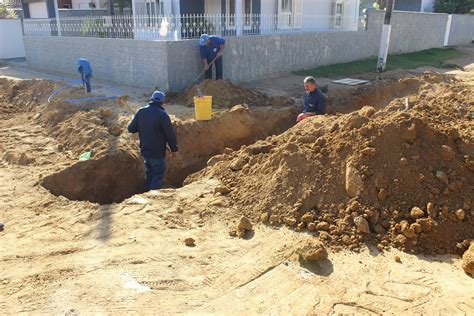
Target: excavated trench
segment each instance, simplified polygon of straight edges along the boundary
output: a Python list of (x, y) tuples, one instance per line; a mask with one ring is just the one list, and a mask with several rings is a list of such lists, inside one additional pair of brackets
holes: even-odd
[[(248, 108), (241, 106), (236, 106), (230, 110), (217, 113), (211, 121), (197, 121), (191, 120), (174, 122), (179, 144), (180, 152), (179, 157), (167, 160), (167, 172), (165, 178), (165, 186), (174, 187), (181, 187), (187, 176), (206, 167), (210, 158), (228, 151), (237, 149), (244, 145), (248, 145), (272, 135), (277, 135), (284, 132), (293, 126), (296, 114), (300, 111), (300, 107), (276, 108)], [(57, 173), (44, 178), (42, 185), (52, 193), (66, 197), (73, 200), (83, 200), (103, 204), (117, 203), (133, 195), (144, 191), (144, 173), (143, 162), (136, 149), (123, 148), (112, 154), (108, 154), (97, 159), (77, 163)], [(361, 108), (367, 105), (382, 108), (394, 99), (416, 94), (421, 86), (420, 81), (416, 79), (405, 79), (387, 84), (370, 85), (353, 90), (347, 95), (339, 93), (335, 96), (330, 96), (328, 109), (329, 113), (347, 113)]]
[[(218, 113), (211, 121), (197, 121), (191, 120), (174, 122), (180, 149), (178, 157), (167, 159), (167, 171), (165, 177), (165, 186), (172, 187), (180, 187), (188, 175), (205, 168), (209, 159), (227, 150), (233, 150), (273, 135), (282, 133), (293, 125), (296, 112), (296, 108), (274, 109), (270, 108), (250, 110), (241, 106), (237, 106), (230, 110)], [(120, 202), (133, 195), (144, 191), (144, 170), (142, 157), (138, 153), (137, 148), (124, 147), (112, 153), (108, 153), (96, 159), (79, 162), (57, 173), (45, 177), (41, 184), (53, 194), (63, 196), (73, 200), (81, 200), (104, 204), (108, 204)]]

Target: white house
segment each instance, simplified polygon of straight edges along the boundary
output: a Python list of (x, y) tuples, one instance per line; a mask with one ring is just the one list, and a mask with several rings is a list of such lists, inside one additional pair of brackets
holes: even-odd
[[(145, 22), (136, 24), (145, 31), (146, 26), (163, 29), (163, 24), (173, 30), (175, 25), (181, 24), (181, 37), (196, 37), (203, 33), (209, 33), (221, 35), (260, 34), (279, 32), (327, 31), (340, 29), (349, 30), (357, 30), (359, 23), (359, 6), (360, 0), (132, 0), (133, 13), (138, 19), (145, 18)], [(141, 34), (137, 29), (134, 34)]]

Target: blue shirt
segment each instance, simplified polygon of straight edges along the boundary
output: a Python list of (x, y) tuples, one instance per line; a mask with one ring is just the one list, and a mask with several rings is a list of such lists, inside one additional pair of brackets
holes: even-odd
[(225, 44), (225, 39), (221, 37), (213, 35), (209, 36), (210, 45), (208, 46), (199, 46), (201, 59), (207, 59), (208, 61), (209, 62), (213, 60), (217, 55), (217, 53), (221, 50), (220, 46)]
[(168, 115), (159, 102), (151, 102), (146, 106), (141, 108), (135, 115), (128, 127), (129, 132), (134, 133), (139, 133), (141, 156), (149, 158), (162, 158), (166, 156), (166, 144), (168, 144), (172, 152), (178, 151), (176, 135), (170, 119)]
[(304, 100), (304, 107), (303, 112), (306, 113), (310, 112), (311, 113), (315, 113), (319, 115), (321, 115), (325, 114), (326, 110), (326, 97), (317, 89), (310, 93), (306, 93)]
[(81, 58), (77, 60), (77, 65), (79, 73), (83, 74), (90, 77), (92, 76), (92, 69), (90, 64), (88, 60)]

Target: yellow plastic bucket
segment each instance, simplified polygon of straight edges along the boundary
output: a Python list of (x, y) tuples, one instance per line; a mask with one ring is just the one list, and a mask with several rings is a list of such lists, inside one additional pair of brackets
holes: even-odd
[(211, 120), (212, 118), (212, 96), (196, 96), (192, 99), (194, 100), (195, 110), (195, 119), (198, 120)]

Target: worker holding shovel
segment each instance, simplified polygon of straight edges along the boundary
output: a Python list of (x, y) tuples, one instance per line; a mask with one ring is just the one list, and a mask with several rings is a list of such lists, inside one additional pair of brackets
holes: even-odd
[(83, 58), (79, 58), (77, 62), (77, 69), (81, 76), (82, 83), (84, 87), (85, 91), (86, 94), (91, 92), (91, 85), (90, 81), (92, 76), (92, 68), (88, 60), (87, 60)]
[(216, 65), (215, 66), (216, 72), (216, 80), (223, 79), (223, 61), (222, 57), (225, 47), (225, 39), (221, 37), (212, 35), (202, 34), (199, 40), (200, 55), (204, 65), (205, 79), (212, 79), (212, 64)]
[(178, 150), (176, 135), (169, 116), (163, 107), (165, 99), (165, 94), (160, 91), (155, 91), (151, 97), (150, 103), (146, 106), (141, 108), (135, 115), (128, 127), (129, 133), (139, 133), (141, 155), (143, 156), (146, 170), (146, 191), (161, 189), (163, 186), (163, 181), (165, 174), (166, 166), (165, 159), (168, 144), (172, 157)]

